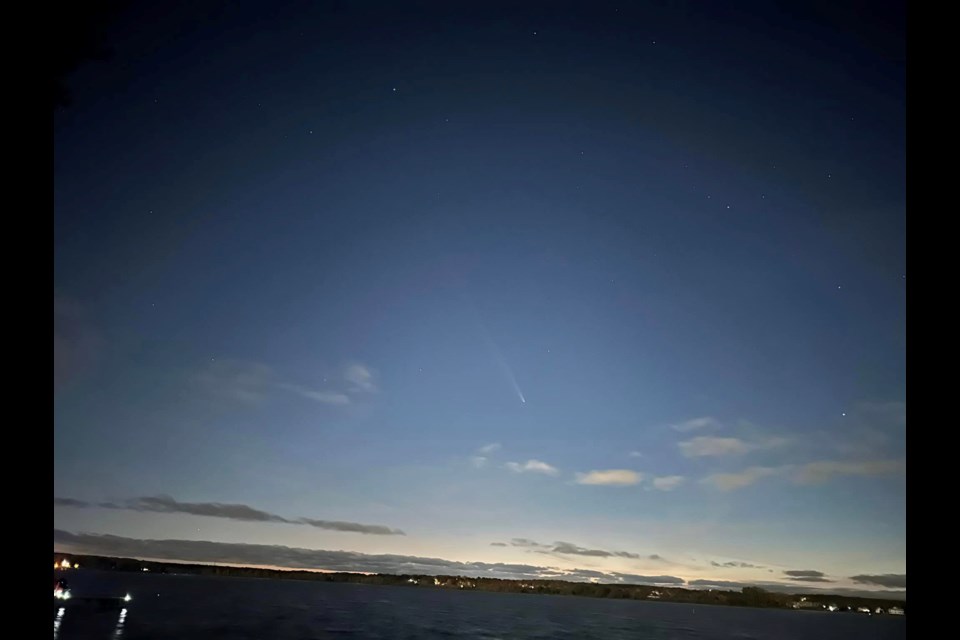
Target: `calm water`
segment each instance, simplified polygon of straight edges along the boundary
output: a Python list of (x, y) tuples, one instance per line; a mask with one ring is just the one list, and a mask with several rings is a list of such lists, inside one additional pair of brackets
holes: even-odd
[(69, 576), (74, 594), (122, 595), (128, 592), (134, 597), (124, 615), (116, 611), (95, 612), (69, 606), (60, 614), (53, 612), (55, 640), (172, 638), (180, 640), (250, 639), (281, 640), (324, 638), (373, 638), (377, 639), (450, 638), (531, 640), (548, 638), (745, 640), (750, 639), (793, 640), (797, 639), (846, 640), (851, 638), (896, 639), (906, 638), (906, 618), (806, 611), (770, 610), (556, 596), (469, 592), (435, 589), (187, 576), (175, 576), (78, 571)]

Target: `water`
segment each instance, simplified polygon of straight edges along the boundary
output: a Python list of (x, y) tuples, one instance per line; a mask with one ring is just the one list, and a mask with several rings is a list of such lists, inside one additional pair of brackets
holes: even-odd
[(452, 638), (530, 640), (548, 639), (597, 639), (798, 640), (897, 639), (906, 638), (906, 618), (845, 613), (759, 609), (559, 596), (496, 593), (415, 587), (357, 585), (353, 584), (79, 571), (69, 577), (74, 594), (122, 595), (129, 592), (133, 597), (125, 614), (117, 611), (96, 612), (67, 606), (61, 615), (54, 607), (54, 640), (89, 639), (128, 640), (170, 638), (181, 640), (250, 639), (277, 640), (370, 638), (391, 640)]

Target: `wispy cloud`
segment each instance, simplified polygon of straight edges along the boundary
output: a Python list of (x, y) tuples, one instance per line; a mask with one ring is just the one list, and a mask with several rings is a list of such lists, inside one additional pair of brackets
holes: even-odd
[(310, 526), (322, 529), (337, 531), (377, 535), (406, 535), (402, 530), (392, 528), (381, 525), (374, 525), (340, 521), (335, 521), (319, 520), (308, 518), (299, 518), (294, 522), (306, 524)]
[(585, 548), (570, 542), (558, 541), (551, 544), (546, 544), (524, 538), (514, 538), (510, 541), (512, 546), (530, 549), (540, 553), (549, 554), (574, 555), (596, 557), (619, 557), (633, 559), (640, 559), (640, 554), (623, 551), (615, 551)]
[(753, 484), (759, 479), (780, 473), (780, 469), (773, 467), (751, 467), (737, 473), (725, 473), (715, 474), (705, 477), (703, 482), (712, 485), (720, 490), (727, 491), (743, 488)]
[(532, 540), (524, 538), (512, 538), (510, 542), (511, 546), (521, 547), (526, 548), (533, 548), (535, 549), (540, 548), (549, 549), (551, 545), (542, 544)]
[(802, 485), (823, 484), (836, 477), (847, 476), (876, 476), (900, 473), (906, 468), (903, 460), (871, 460), (849, 461), (823, 460), (796, 465), (792, 464), (773, 467), (750, 467), (739, 472), (715, 474), (706, 477), (702, 481), (724, 491), (739, 489), (753, 484), (761, 478), (773, 476), (786, 476), (793, 484)]
[(131, 538), (111, 535), (76, 533), (54, 529), (54, 550), (62, 552), (188, 562), (273, 566), (297, 569), (319, 569), (337, 571), (400, 574), (477, 576), (507, 579), (558, 579), (629, 584), (684, 584), (683, 579), (673, 576), (642, 576), (630, 574), (597, 572), (589, 569), (575, 569), (565, 570), (528, 564), (464, 562), (435, 558), (389, 554), (367, 554), (356, 552), (321, 550), (271, 545), (169, 539), (163, 540)]
[(524, 463), (510, 462), (506, 463), (506, 467), (517, 473), (523, 473), (527, 472), (538, 473), (554, 476), (560, 473), (558, 469), (547, 463), (534, 459), (530, 459)]
[(897, 424), (903, 426), (906, 422), (906, 406), (904, 402), (896, 401), (890, 402), (864, 402), (857, 405), (857, 410), (863, 417), (872, 421), (878, 421), (885, 424)]
[(737, 590), (747, 586), (751, 586), (751, 583), (731, 581), (708, 579), (696, 579), (688, 582), (687, 585), (698, 587), (707, 587), (725, 589), (732, 589)]
[(633, 559), (640, 559), (639, 554), (622, 551), (609, 551), (605, 550), (584, 548), (569, 542), (557, 541), (550, 551), (554, 553), (568, 555), (577, 555), (599, 557), (619, 557)]
[(789, 580), (801, 582), (834, 582), (831, 580), (827, 579), (823, 572), (812, 570), (785, 570), (783, 573), (788, 576)]
[(338, 405), (345, 405), (351, 402), (350, 397), (343, 392), (327, 390), (313, 390), (297, 385), (284, 383), (277, 386), (300, 395), (305, 398), (325, 404)]
[(750, 441), (733, 437), (723, 437), (699, 436), (677, 444), (685, 457), (699, 457), (718, 456), (741, 455), (754, 451), (782, 446), (788, 441), (783, 438), (773, 437)]
[(837, 476), (874, 476), (898, 473), (904, 470), (905, 465), (903, 460), (871, 460), (867, 461), (820, 461), (808, 463), (799, 467), (793, 481), (802, 484), (814, 484), (825, 483)]
[(403, 531), (382, 525), (303, 518), (287, 518), (242, 504), (226, 503), (200, 503), (180, 502), (168, 495), (132, 498), (118, 503), (103, 502), (95, 503), (68, 498), (54, 497), (54, 505), (81, 508), (99, 508), (162, 513), (178, 513), (251, 522), (265, 522), (304, 525), (327, 530), (375, 535), (406, 535)]
[(490, 456), (501, 449), (501, 443), (490, 443), (477, 449), (477, 453), (470, 458), (471, 464), (476, 468), (481, 468), (487, 465)]
[(89, 502), (71, 498), (64, 498), (54, 497), (54, 506), (65, 506), (83, 508), (91, 506)]
[(718, 420), (712, 417), (701, 417), (692, 419), (682, 422), (670, 425), (671, 428), (679, 432), (688, 432), (708, 428), (718, 428), (722, 425)]
[(852, 576), (850, 579), (858, 583), (875, 585), (889, 588), (906, 589), (906, 574), (883, 574), (881, 575), (860, 575)]
[(54, 296), (54, 386), (55, 390), (79, 375), (93, 368), (98, 359), (103, 343), (99, 333), (95, 331), (82, 305), (76, 300), (55, 291)]
[(656, 477), (653, 481), (653, 486), (657, 489), (663, 491), (670, 491), (682, 485), (685, 480), (684, 476), (674, 475), (668, 476)]
[(621, 469), (612, 469), (608, 470), (594, 470), (587, 473), (576, 473), (576, 480), (577, 484), (592, 485), (623, 486), (635, 485), (641, 482), (643, 476), (639, 473), (631, 470)]
[(732, 568), (750, 568), (761, 569), (766, 567), (759, 565), (752, 564), (747, 562), (731, 561), (720, 563), (715, 561), (711, 561), (711, 565), (715, 567)]
[(209, 395), (251, 405), (259, 404), (273, 391), (278, 389), (292, 393), (306, 399), (328, 405), (341, 406), (353, 403), (356, 395), (375, 393), (377, 389), (373, 370), (359, 363), (348, 365), (328, 383), (325, 377), (325, 388), (315, 388), (283, 380), (272, 367), (261, 363), (229, 359), (217, 359), (206, 363), (201, 371), (194, 374), (193, 381)]
[(372, 393), (377, 392), (378, 388), (375, 381), (375, 374), (374, 370), (366, 365), (359, 363), (354, 363), (347, 366), (344, 371), (343, 377), (350, 384), (350, 391)]
[(633, 451), (629, 452), (628, 456), (634, 458), (639, 458), (643, 457), (643, 453), (637, 450)]
[(207, 363), (203, 369), (194, 375), (194, 382), (203, 390), (213, 396), (246, 404), (258, 404), (264, 400), (276, 376), (272, 368), (264, 364), (230, 359), (219, 359)]
[(505, 543), (501, 542), (492, 542), (491, 541), (490, 546), (505, 547), (509, 546)]

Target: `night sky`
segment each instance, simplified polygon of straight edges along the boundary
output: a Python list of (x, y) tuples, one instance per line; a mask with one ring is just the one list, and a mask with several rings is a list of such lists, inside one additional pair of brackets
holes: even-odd
[(104, 17), (100, 59), (84, 59), (63, 79), (64, 99), (54, 107), (54, 546), (59, 550), (159, 558), (350, 570), (558, 577), (697, 586), (755, 584), (786, 588), (905, 590), (905, 5), (872, 3), (676, 2), (663, 2), (395, 3), (326, 2), (136, 3)]

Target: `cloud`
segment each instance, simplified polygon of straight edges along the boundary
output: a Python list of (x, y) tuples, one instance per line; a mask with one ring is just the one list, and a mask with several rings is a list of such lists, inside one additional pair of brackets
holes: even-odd
[(576, 480), (577, 484), (594, 485), (621, 486), (637, 485), (642, 479), (642, 474), (630, 470), (622, 469), (612, 469), (610, 470), (595, 470), (588, 473), (576, 473)]
[(532, 472), (555, 476), (559, 473), (558, 469), (544, 462), (535, 459), (531, 459), (522, 464), (515, 462), (510, 462), (506, 463), (506, 467), (517, 473)]
[(75, 300), (67, 296), (54, 292), (54, 390), (93, 368), (97, 361), (103, 344), (100, 336), (91, 326), (83, 307)]
[[(471, 457), (471, 464), (476, 468), (481, 468), (485, 466), (489, 460), (489, 455), (501, 449), (500, 443), (491, 443), (481, 447), (477, 450), (477, 454)], [(512, 465), (517, 463), (511, 463), (507, 465), (513, 469)], [(533, 469), (524, 469), (528, 471)], [(537, 461), (529, 461), (533, 463)]]
[(826, 482), (836, 476), (874, 476), (898, 473), (906, 468), (903, 460), (872, 460), (870, 461), (820, 461), (808, 463), (799, 467), (793, 481), (800, 484), (818, 484)]
[(635, 458), (639, 458), (643, 457), (643, 455), (640, 451), (634, 450), (629, 453), (628, 456), (631, 457)]
[(903, 460), (834, 461), (812, 461), (801, 465), (784, 465), (776, 467), (750, 467), (740, 472), (709, 475), (701, 481), (724, 491), (738, 489), (751, 485), (761, 478), (777, 475), (787, 475), (794, 484), (802, 485), (821, 484), (842, 476), (875, 476), (899, 473), (906, 468)]
[(96, 504), (68, 498), (54, 497), (54, 506), (68, 506), (85, 508), (96, 507), (112, 509), (164, 513), (177, 513), (250, 522), (268, 522), (310, 526), (328, 530), (376, 535), (406, 535), (403, 531), (384, 526), (340, 521), (332, 521), (307, 518), (286, 518), (242, 504), (220, 503), (196, 503), (180, 502), (169, 496), (160, 495), (149, 497), (137, 497), (118, 503), (101, 502)]
[(352, 532), (375, 535), (406, 535), (402, 530), (394, 529), (381, 525), (372, 525), (349, 522), (318, 520), (307, 518), (300, 518), (295, 522), (306, 524), (313, 527), (329, 530), (348, 532)]
[(652, 554), (648, 556), (648, 559), (654, 560), (658, 560), (666, 562), (666, 559), (661, 556), (658, 554)]
[(628, 574), (598, 572), (587, 569), (560, 570), (553, 568), (526, 564), (463, 562), (435, 558), (389, 554), (366, 554), (357, 552), (321, 550), (272, 545), (167, 539), (163, 540), (130, 538), (104, 534), (76, 533), (54, 529), (54, 550), (59, 552), (186, 562), (271, 566), (287, 568), (394, 574), (451, 575), (508, 579), (543, 579), (596, 580), (613, 583), (683, 584), (683, 579), (672, 576), (640, 576)]
[(138, 511), (145, 511), (167, 513), (180, 513), (244, 521), (289, 523), (292, 521), (280, 516), (256, 509), (244, 504), (214, 503), (191, 503), (179, 502), (169, 496), (162, 495), (153, 497), (140, 497), (131, 499), (120, 505), (109, 505), (114, 508)]
[(513, 546), (531, 548), (549, 548), (551, 545), (545, 545), (529, 539), (523, 538), (514, 538), (509, 542)]
[(589, 549), (569, 542), (559, 541), (555, 542), (551, 545), (541, 543), (525, 538), (514, 538), (510, 541), (512, 546), (527, 548), (534, 550), (539, 553), (567, 555), (573, 555), (597, 557), (619, 557), (633, 559), (640, 559), (639, 554), (622, 551), (612, 551), (597, 549)]
[(718, 428), (722, 425), (719, 421), (712, 417), (699, 417), (679, 423), (670, 425), (671, 428), (679, 432), (687, 432), (707, 428)]
[(657, 477), (653, 479), (653, 484), (656, 489), (663, 491), (670, 491), (680, 486), (685, 480), (683, 476), (675, 475), (669, 476)]
[(209, 394), (250, 405), (258, 404), (264, 400), (275, 377), (273, 370), (265, 364), (228, 359), (218, 359), (205, 364), (204, 369), (194, 375), (194, 382)]
[(351, 391), (358, 392), (374, 393), (378, 391), (378, 387), (375, 383), (375, 372), (369, 367), (360, 363), (353, 363), (346, 367), (343, 374), (344, 378), (351, 386)]
[(618, 573), (611, 573), (617, 580), (626, 584), (641, 584), (664, 585), (681, 585), (685, 584), (685, 580), (679, 577), (666, 575), (656, 576), (648, 576), (632, 574)]
[(715, 567), (734, 568), (752, 568), (761, 569), (766, 567), (745, 562), (731, 561), (720, 563), (715, 561), (711, 561), (711, 565)]
[(620, 551), (610, 551), (584, 548), (568, 542), (557, 541), (551, 549), (552, 553), (567, 555), (577, 555), (599, 557), (620, 557), (634, 559), (641, 557), (638, 554)]
[(761, 478), (778, 474), (781, 470), (780, 468), (766, 467), (751, 467), (737, 473), (731, 473), (713, 474), (703, 479), (704, 483), (711, 484), (720, 490), (727, 491), (738, 489), (751, 485)]
[(857, 583), (866, 584), (870, 584), (890, 588), (899, 588), (906, 589), (906, 574), (883, 574), (881, 575), (862, 575), (852, 576), (850, 579)]
[(832, 582), (832, 580), (827, 579), (823, 572), (812, 570), (785, 570), (783, 573), (788, 576), (790, 580), (805, 582)]
[(725, 589), (741, 589), (744, 587), (751, 586), (751, 584), (747, 583), (732, 581), (705, 579), (698, 579), (687, 582), (688, 586), (698, 586)]
[(509, 546), (505, 543), (501, 542), (491, 542), (490, 545), (491, 546), (505, 547)]
[(677, 444), (685, 457), (696, 457), (741, 455), (754, 451), (773, 448), (784, 445), (787, 441), (783, 438), (775, 437), (752, 441), (747, 441), (739, 438), (725, 437), (699, 436)]
[(324, 404), (337, 405), (343, 405), (350, 404), (351, 400), (349, 396), (343, 392), (327, 390), (314, 390), (293, 384), (283, 383), (278, 386), (308, 399), (316, 401)]
[(64, 506), (85, 508), (91, 506), (88, 502), (71, 498), (62, 498), (54, 497), (54, 506)]
[(868, 402), (860, 403), (857, 407), (857, 411), (866, 418), (871, 420), (889, 424), (894, 424), (905, 426), (906, 420), (906, 406), (904, 402), (894, 401), (892, 402)]

